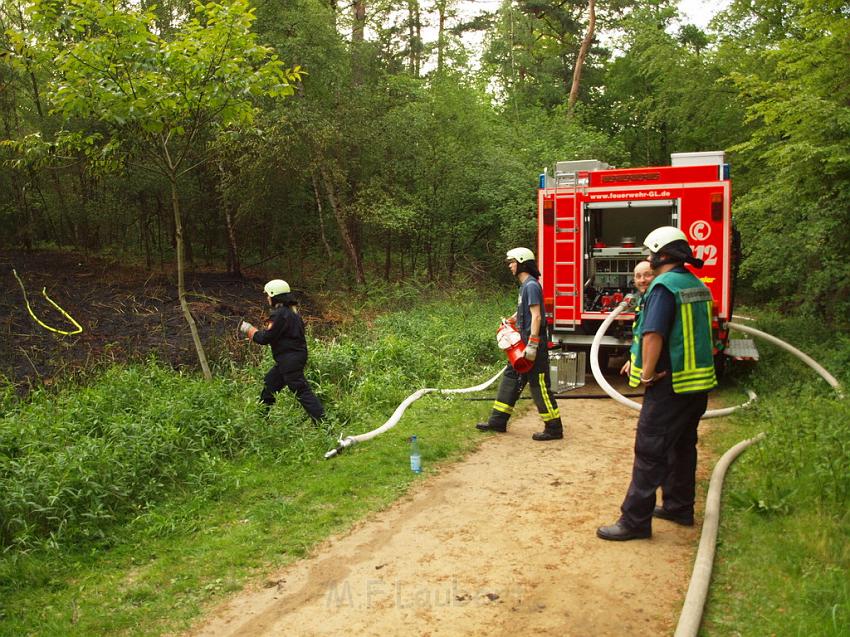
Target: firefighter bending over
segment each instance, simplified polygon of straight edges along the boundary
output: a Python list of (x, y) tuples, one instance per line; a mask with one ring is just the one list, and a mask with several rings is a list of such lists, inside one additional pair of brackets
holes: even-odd
[(539, 281), (540, 273), (537, 268), (534, 255), (530, 249), (519, 247), (506, 252), (507, 265), (520, 283), (517, 312), (508, 320), (515, 322), (525, 346), (525, 357), (534, 363), (529, 373), (520, 374), (509, 364), (504, 371), (491, 414), (487, 422), (475, 425), (481, 431), (506, 432), (507, 423), (526, 384), (529, 384), (531, 393), (545, 426), (543, 431), (534, 433), (531, 438), (538, 441), (558, 440), (563, 438), (563, 428), (557, 403), (550, 388), (547, 324), (543, 310), (543, 293)]
[[(617, 523), (597, 528), (597, 536), (606, 540), (626, 540), (651, 537), (653, 516), (685, 526), (694, 525), (695, 474), (697, 459), (697, 427), (707, 405), (707, 392), (717, 385), (713, 357), (712, 316), (712, 296), (707, 287), (684, 267), (685, 262), (701, 269), (703, 261), (695, 259), (683, 231), (666, 225), (651, 232), (644, 241), (651, 253), (650, 262), (656, 275), (645, 296), (636, 331), (641, 335), (641, 346), (631, 366), (630, 385), (645, 384), (646, 390), (637, 426), (632, 477)], [(656, 491), (659, 485), (662, 489), (662, 506), (656, 506)]]
[(320, 422), (325, 414), (323, 406), (310, 387), (304, 375), (308, 354), (303, 321), (297, 310), (297, 303), (287, 282), (278, 279), (267, 282), (264, 288), (268, 304), (272, 309), (267, 329), (259, 330), (249, 323), (242, 321), (239, 329), (249, 340), (261, 345), (271, 345), (275, 364), (264, 377), (264, 387), (260, 396), (260, 400), (269, 410), (276, 400), (275, 394), (285, 386), (293, 393), (314, 422)]

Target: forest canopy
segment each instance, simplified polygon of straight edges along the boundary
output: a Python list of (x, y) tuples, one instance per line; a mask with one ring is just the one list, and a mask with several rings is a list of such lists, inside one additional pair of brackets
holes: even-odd
[(169, 269), (183, 246), (187, 265), (212, 265), (237, 273), (257, 263), (275, 262), (294, 279), (315, 284), (361, 285), (371, 280), (425, 279), (437, 282), (502, 275), (500, 257), (508, 246), (535, 244), (535, 183), (541, 170), (559, 160), (594, 158), (619, 166), (665, 165), (671, 153), (724, 149), (732, 166), (735, 222), (742, 235), (741, 286), (756, 299), (781, 299), (785, 306), (830, 318), (850, 309), (850, 263), (843, 254), (850, 237), (850, 11), (841, 0), (735, 0), (704, 30), (684, 20), (672, 1), (507, 0), (477, 13), (458, 0), (396, 0), (340, 2), (333, 0), (112, 1), (0, 0), (0, 113), (2, 117), (0, 247), (29, 249), (52, 247), (119, 256), (154, 269)]

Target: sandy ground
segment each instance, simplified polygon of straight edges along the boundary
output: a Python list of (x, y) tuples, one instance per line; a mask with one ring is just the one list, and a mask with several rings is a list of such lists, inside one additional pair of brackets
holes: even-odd
[[(541, 424), (529, 401), (521, 401), (526, 411), (513, 419), (507, 434), (483, 434), (490, 438), (469, 458), (423, 479), (406, 498), (318, 547), (312, 556), (256, 582), (211, 613), (190, 635), (199, 636), (326, 635), (572, 635), (579, 636), (672, 634), (687, 587), (699, 531), (656, 519), (651, 539), (617, 543), (596, 539), (595, 528), (616, 521), (630, 475), (636, 413), (609, 400), (580, 399), (558, 401), (567, 431), (564, 441), (536, 443), (529, 437)], [(705, 458), (700, 458), (700, 473), (706, 473)], [(585, 394), (596, 389), (587, 387), (576, 392)]]

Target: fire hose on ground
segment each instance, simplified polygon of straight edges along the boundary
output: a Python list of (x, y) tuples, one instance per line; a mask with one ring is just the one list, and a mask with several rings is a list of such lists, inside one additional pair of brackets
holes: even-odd
[(324, 457), (330, 459), (341, 453), (347, 448), (359, 442), (365, 442), (390, 429), (396, 425), (407, 408), (414, 402), (423, 396), (429, 393), (454, 394), (471, 393), (484, 390), (495, 382), (502, 374), (505, 369), (501, 369), (498, 373), (483, 383), (472, 387), (456, 389), (423, 388), (409, 395), (396, 409), (388, 420), (381, 426), (371, 431), (354, 436), (340, 437), (337, 447), (327, 452)]
[[(705, 508), (701, 537), (689, 587), (674, 637), (696, 637), (700, 626), (711, 577), (719, 523), (720, 499), (724, 477), (731, 463), (748, 447), (764, 438), (763, 432), (752, 438), (742, 441), (731, 448), (720, 458), (711, 475)], [(640, 410), (641, 405), (622, 396), (603, 378), (598, 361), (598, 351), (602, 339), (613, 320), (634, 301), (630, 295), (608, 316), (596, 333), (591, 348), (591, 369), (597, 382), (609, 396), (627, 407)], [(812, 368), (833, 387), (840, 398), (844, 397), (840, 383), (821, 366), (807, 355), (784, 341), (759, 330), (732, 322), (726, 322), (729, 328), (767, 340), (793, 354)], [(706, 411), (702, 418), (725, 416), (752, 403), (756, 398), (754, 392), (747, 390), (750, 400), (743, 404), (734, 407)]]

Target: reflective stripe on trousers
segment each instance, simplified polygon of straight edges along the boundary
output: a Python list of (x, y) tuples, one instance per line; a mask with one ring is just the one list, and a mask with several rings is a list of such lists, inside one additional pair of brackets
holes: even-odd
[(549, 362), (548, 349), (541, 347), (532, 370), (526, 374), (518, 374), (509, 364), (503, 374), (488, 422), (492, 425), (502, 426), (506, 425), (523, 390), (527, 383), (538, 412), (549, 430), (558, 431), (562, 429), (559, 408), (551, 390), (549, 371)]

